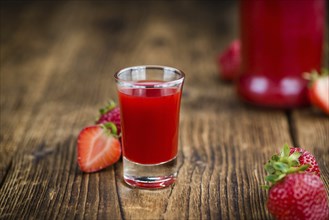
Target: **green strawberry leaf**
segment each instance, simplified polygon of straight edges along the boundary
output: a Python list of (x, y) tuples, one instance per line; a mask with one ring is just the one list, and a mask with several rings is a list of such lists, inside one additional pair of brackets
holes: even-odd
[(276, 170), (275, 169), (271, 164), (265, 164), (265, 166), (264, 166), (266, 171), (270, 174), (274, 174)]
[(289, 168), (289, 165), (285, 163), (281, 162), (276, 162), (273, 164), (273, 168), (282, 172), (283, 173), (287, 172)]
[(281, 152), (281, 157), (289, 157), (290, 151), (290, 147), (286, 144), (285, 144)]
[(285, 178), (286, 175), (289, 174), (293, 173), (302, 172), (306, 170), (309, 166), (308, 164), (304, 165), (301, 166), (299, 162), (299, 158), (302, 154), (299, 152), (294, 152), (294, 153), (290, 155), (290, 147), (286, 144), (285, 144), (280, 152), (280, 154), (273, 155), (269, 161), (264, 165), (264, 169), (265, 169), (268, 175), (265, 177), (265, 181), (269, 183), (268, 187), (262, 187), (265, 188), (269, 188), (278, 182)]
[(278, 175), (269, 175), (265, 177), (265, 180), (268, 182), (275, 183), (278, 177)]
[(277, 155), (273, 155), (271, 158), (272, 161), (279, 161), (280, 157)]

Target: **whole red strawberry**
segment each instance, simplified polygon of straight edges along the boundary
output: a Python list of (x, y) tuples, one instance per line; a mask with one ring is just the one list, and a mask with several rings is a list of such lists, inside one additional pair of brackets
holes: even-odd
[(267, 207), (269, 212), (278, 219), (309, 220), (327, 220), (329, 217), (329, 210), (327, 196), (325, 188), (321, 180), (318, 176), (308, 173), (296, 173), (288, 175), (281, 181), (272, 186), (269, 191), (269, 195), (267, 203)]
[(241, 62), (240, 41), (238, 40), (234, 40), (223, 52), (218, 55), (217, 61), (220, 74), (220, 77), (225, 80), (235, 80), (238, 75), (240, 70)]
[(121, 125), (120, 112), (120, 108), (116, 106), (115, 102), (113, 101), (109, 101), (107, 105), (103, 108), (99, 110), (100, 114), (99, 118), (97, 119), (96, 124), (103, 124), (109, 122), (111, 122), (115, 124), (117, 128), (117, 136), (118, 134), (120, 137), (121, 132)]
[(327, 220), (329, 217), (329, 213), (328, 200), (325, 188), (319, 176), (319, 172), (312, 170), (316, 166), (318, 168), (315, 157), (308, 152), (302, 149), (289, 148), (289, 146), (285, 145), (280, 153), (281, 154), (273, 155), (265, 166), (265, 169), (269, 175), (264, 179), (271, 184), (264, 187), (270, 190), (267, 205), (268, 210), (276, 219), (293, 219), (302, 220), (306, 219)]
[(301, 148), (290, 148), (290, 155), (294, 153), (295, 152), (297, 152), (301, 153), (300, 157), (298, 158), (300, 165), (308, 164), (310, 166), (304, 171), (311, 173), (313, 173), (320, 177), (320, 172), (318, 164), (314, 156), (309, 152)]

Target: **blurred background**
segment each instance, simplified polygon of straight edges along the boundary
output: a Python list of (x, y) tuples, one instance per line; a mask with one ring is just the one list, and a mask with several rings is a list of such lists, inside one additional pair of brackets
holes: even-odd
[[(131, 0), (121, 1), (112, 0), (106, 1), (82, 1), (1, 1), (1, 64), (1, 78), (10, 77), (10, 63), (21, 69), (19, 75), (29, 74), (29, 77), (39, 80), (50, 71), (55, 71), (54, 76), (63, 77), (69, 82), (73, 71), (81, 77), (81, 82), (89, 82), (105, 75), (110, 79), (113, 73), (123, 67), (144, 64), (155, 64), (173, 66), (183, 70), (188, 74), (187, 80), (191, 82), (205, 82), (210, 78), (219, 85), (227, 82), (218, 82), (220, 73), (218, 62), (218, 55), (224, 51), (232, 41), (239, 38), (239, 2), (234, 0), (208, 1), (181, 0), (175, 1), (156, 0), (152, 1), (135, 1)], [(113, 92), (106, 89), (111, 81), (102, 79), (99, 85), (106, 94)], [(37, 67), (37, 62), (44, 62), (44, 70)], [(12, 79), (16, 81), (25, 80), (24, 77)], [(328, 55), (324, 55), (324, 61), (328, 63)], [(36, 78), (39, 73), (41, 78)], [(326, 39), (326, 49), (328, 44)]]
[[(230, 0), (224, 1), (196, 1), (190, 0), (168, 1), (163, 0), (135, 1), (131, 0), (121, 1), (82, 1), (1, 1), (1, 31), (0, 35), (1, 53), (1, 108), (5, 105), (10, 109), (10, 102), (13, 108), (30, 107), (43, 97), (47, 97), (46, 102), (54, 105), (58, 108), (62, 107), (61, 111), (74, 111), (76, 105), (86, 107), (85, 111), (94, 106), (101, 106), (108, 98), (116, 99), (116, 94), (113, 74), (120, 69), (129, 66), (148, 64), (168, 65), (181, 69), (187, 74), (184, 92), (186, 109), (193, 110), (199, 110), (205, 108), (216, 112), (224, 107), (218, 104), (225, 101), (229, 107), (240, 106), (233, 82), (220, 80), (219, 55), (225, 51), (232, 41), (239, 38), (239, 1)], [(324, 67), (328, 65), (328, 38), (326, 33), (324, 52)], [(28, 94), (36, 98), (23, 97)], [(325, 28), (327, 34), (328, 26), (328, 21)], [(77, 93), (82, 99), (77, 97)]]
[[(24, 59), (27, 55), (26, 51), (41, 53), (46, 53), (55, 42), (77, 44), (82, 41), (87, 50), (81, 46), (81, 56), (86, 56), (91, 49), (102, 51), (103, 59), (116, 53), (120, 54), (130, 50), (129, 56), (122, 60), (123, 64), (116, 62), (116, 66), (145, 63), (155, 63), (179, 66), (184, 69), (189, 67), (182, 66), (176, 58), (188, 50), (191, 57), (180, 57), (180, 59), (196, 59), (205, 54), (209, 54), (213, 57), (233, 39), (238, 37), (237, 14), (237, 1), (163, 1), (159, 0), (153, 1), (114, 1), (1, 1), (1, 42), (3, 46), (14, 37), (21, 40), (19, 45), (9, 51), (2, 49), (2, 55), (8, 57), (13, 53), (17, 53), (17, 59)], [(212, 41), (216, 43), (210, 47), (205, 41)], [(22, 26), (26, 30), (19, 30)], [(175, 49), (169, 53), (168, 49)], [(107, 61), (113, 62), (113, 58)], [(171, 56), (171, 58), (162, 56)]]

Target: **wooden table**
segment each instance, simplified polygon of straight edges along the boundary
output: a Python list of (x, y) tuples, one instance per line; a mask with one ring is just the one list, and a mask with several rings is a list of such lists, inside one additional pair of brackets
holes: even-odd
[[(287, 111), (259, 108), (247, 105), (239, 100), (232, 83), (224, 82), (219, 79), (215, 58), (238, 34), (238, 4), (234, 1), (201, 2), (187, 1), (168, 2), (164, 1), (59, 1), (37, 2), (1, 2), (1, 107), (0, 188), (0, 219), (191, 219), (272, 219), (265, 207), (267, 192), (259, 187), (265, 183), (263, 165), (267, 159), (285, 144), (303, 147), (314, 153), (318, 160), (325, 185), (329, 191), (329, 118), (312, 108)], [(178, 181), (171, 187), (152, 191), (129, 188), (123, 181), (121, 161), (103, 171), (92, 174), (82, 173), (76, 164), (76, 138), (82, 128), (93, 123), (100, 107), (110, 98), (117, 100), (113, 74), (120, 68), (142, 64), (156, 64), (174, 66), (187, 72), (181, 109)]]

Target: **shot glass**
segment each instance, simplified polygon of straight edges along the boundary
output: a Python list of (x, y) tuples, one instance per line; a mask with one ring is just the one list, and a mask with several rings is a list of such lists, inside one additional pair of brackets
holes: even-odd
[(123, 178), (126, 183), (134, 187), (154, 189), (168, 186), (175, 182), (177, 175), (177, 167), (176, 169), (178, 147), (179, 125), (180, 102), (185, 74), (181, 71), (171, 67), (151, 65), (140, 66), (129, 67), (119, 71), (114, 75), (116, 82), (121, 112), (122, 140), (123, 158)]

